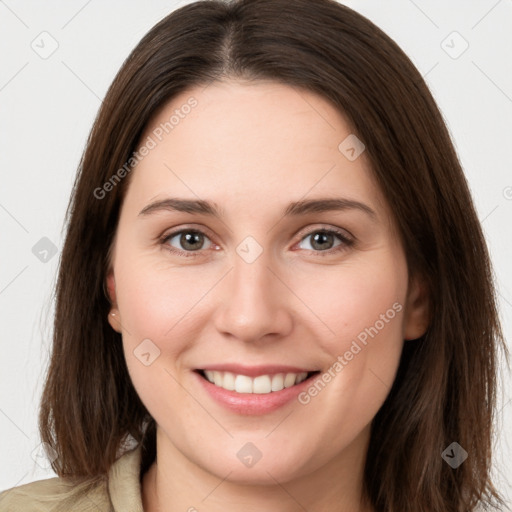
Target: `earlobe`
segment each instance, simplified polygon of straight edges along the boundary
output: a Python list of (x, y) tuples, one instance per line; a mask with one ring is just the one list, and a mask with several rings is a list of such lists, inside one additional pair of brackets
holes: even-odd
[(427, 284), (424, 279), (417, 276), (412, 279), (410, 283), (406, 304), (404, 322), (404, 329), (403, 336), (405, 340), (413, 340), (422, 337), (427, 331), (430, 321), (430, 302)]
[(109, 323), (113, 329), (114, 330), (119, 333), (121, 333), (121, 329), (119, 315), (119, 311), (113, 307), (109, 313), (108, 318)]

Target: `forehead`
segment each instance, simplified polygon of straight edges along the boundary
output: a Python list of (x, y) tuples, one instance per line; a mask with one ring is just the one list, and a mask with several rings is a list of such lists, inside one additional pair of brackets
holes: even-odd
[(357, 159), (347, 158), (346, 147), (355, 137), (347, 120), (328, 100), (311, 92), (274, 82), (246, 82), (226, 81), (192, 88), (179, 94), (161, 108), (148, 124), (139, 144), (152, 148), (139, 162), (133, 172), (131, 188), (142, 201), (167, 193), (205, 197), (222, 204), (228, 195), (231, 203), (236, 200), (255, 205), (258, 201), (270, 205), (273, 201), (298, 200), (306, 196), (345, 195), (357, 200), (364, 198), (384, 207), (384, 202), (375, 183), (364, 150)]

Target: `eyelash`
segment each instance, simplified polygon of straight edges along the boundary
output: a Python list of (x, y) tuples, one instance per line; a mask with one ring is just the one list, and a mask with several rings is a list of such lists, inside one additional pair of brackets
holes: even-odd
[[(331, 228), (318, 228), (307, 233), (298, 241), (301, 242), (309, 236), (317, 233), (328, 234), (332, 234), (338, 237), (342, 243), (334, 248), (322, 251), (308, 250), (322, 257), (329, 256), (347, 249), (354, 245), (355, 241), (347, 236), (344, 232)], [(201, 234), (208, 238), (208, 235), (199, 229), (191, 228), (184, 228), (165, 235), (160, 240), (160, 244), (167, 250), (176, 255), (187, 257), (194, 257), (201, 256), (201, 250), (197, 251), (184, 251), (170, 246), (167, 242), (177, 235), (184, 233), (188, 233)]]

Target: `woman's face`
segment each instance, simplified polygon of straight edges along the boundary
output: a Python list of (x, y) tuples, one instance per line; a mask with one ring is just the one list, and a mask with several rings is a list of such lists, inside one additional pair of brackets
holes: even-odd
[(329, 102), (314, 94), (272, 82), (218, 82), (186, 91), (168, 103), (148, 125), (122, 206), (107, 283), (113, 303), (111, 325), (121, 333), (129, 372), (137, 392), (158, 425), (159, 450), (179, 454), (185, 464), (237, 482), (286, 482), (323, 468), (349, 463), (359, 471), (368, 440), (370, 423), (387, 396), (395, 376), (404, 339), (418, 338), (426, 328), (422, 288), (413, 280), (409, 288), (406, 259), (384, 199), (372, 177), (362, 142), (355, 138), (343, 116)]

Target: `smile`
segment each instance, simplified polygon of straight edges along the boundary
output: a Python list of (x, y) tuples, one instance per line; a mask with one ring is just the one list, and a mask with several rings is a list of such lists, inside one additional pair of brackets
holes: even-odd
[(301, 383), (316, 372), (312, 372), (265, 374), (254, 377), (249, 376), (226, 371), (220, 371), (204, 370), (200, 372), (204, 378), (216, 386), (229, 391), (233, 391), (240, 393), (266, 394), (283, 390)]
[(252, 415), (258, 415), (270, 413), (290, 404), (297, 403), (296, 398), (302, 390), (310, 386), (313, 380), (320, 374), (320, 370), (308, 370), (308, 368), (295, 366), (269, 364), (265, 365), (249, 366), (233, 363), (219, 363), (197, 368), (192, 373), (206, 396), (224, 408), (237, 414)]

